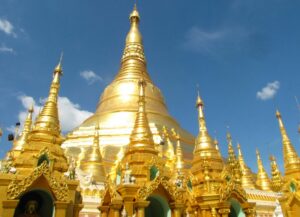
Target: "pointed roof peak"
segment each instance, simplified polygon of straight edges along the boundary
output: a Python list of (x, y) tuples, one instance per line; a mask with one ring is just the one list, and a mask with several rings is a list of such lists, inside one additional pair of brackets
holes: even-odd
[(140, 18), (139, 13), (137, 9), (137, 6), (135, 2), (133, 10), (130, 15), (129, 18), (131, 22), (138, 21), (139, 21)]
[(57, 73), (62, 73), (62, 64), (63, 56), (63, 52), (61, 52), (61, 54), (59, 62), (55, 68), (54, 71), (54, 73), (59, 72)]

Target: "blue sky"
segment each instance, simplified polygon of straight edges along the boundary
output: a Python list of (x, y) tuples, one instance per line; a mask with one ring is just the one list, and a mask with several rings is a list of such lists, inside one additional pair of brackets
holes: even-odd
[[(263, 158), (264, 165), (269, 168), (268, 156), (273, 153), (282, 165), (282, 145), (275, 113), (276, 107), (280, 110), (289, 135), (295, 147), (300, 155), (299, 138), (297, 130), (300, 119), (300, 113), (295, 101), (295, 96), (300, 98), (300, 35), (299, 20), (300, 0), (255, 0), (251, 1), (237, 0), (219, 1), (215, 0), (191, 1), (158, 0), (146, 1), (139, 0), (138, 7), (141, 17), (141, 31), (143, 35), (146, 56), (148, 61), (148, 70), (154, 82), (162, 91), (170, 112), (184, 128), (196, 135), (198, 128), (195, 101), (198, 84), (205, 106), (205, 111), (208, 127), (212, 136), (218, 137), (223, 155), (227, 156), (226, 135), (226, 126), (230, 127), (234, 144), (240, 141), (246, 161), (252, 169), (256, 171), (255, 147), (259, 148)], [(64, 75), (61, 82), (60, 102), (65, 111), (62, 129), (68, 130), (94, 111), (100, 95), (107, 84), (111, 82), (118, 70), (125, 39), (129, 26), (128, 16), (132, 9), (134, 2), (121, 0), (107, 1), (52, 0), (48, 1), (28, 0), (24, 1), (8, 0), (1, 0), (0, 15), (0, 127), (6, 131), (1, 141), (1, 157), (10, 146), (6, 139), (7, 129), (24, 116), (25, 107), (34, 99), (38, 110), (41, 102), (47, 96), (53, 68), (57, 63), (61, 51), (64, 51)], [(72, 115), (79, 116), (74, 121)]]

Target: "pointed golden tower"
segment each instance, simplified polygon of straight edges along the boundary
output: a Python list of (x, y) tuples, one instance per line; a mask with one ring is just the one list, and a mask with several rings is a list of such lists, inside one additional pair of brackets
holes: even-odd
[(180, 141), (180, 136), (178, 133), (176, 136), (177, 143), (176, 146), (176, 169), (177, 171), (181, 171), (184, 167), (183, 156), (183, 154)]
[(68, 171), (68, 166), (66, 157), (64, 155), (64, 151), (60, 146), (64, 139), (61, 134), (58, 113), (57, 103), (60, 84), (60, 77), (62, 74), (62, 56), (59, 62), (55, 68), (53, 74), (53, 79), (50, 88), (49, 95), (40, 114), (38, 115), (32, 128), (28, 135), (27, 140), (23, 147), (23, 150), (19, 156), (15, 161), (15, 166), (21, 174), (25, 173), (26, 174), (30, 171), (35, 167), (45, 160), (49, 162), (51, 169), (60, 173)]
[(92, 146), (90, 151), (86, 152), (85, 151), (85, 155), (81, 161), (80, 168), (83, 171), (91, 177), (92, 181), (96, 182), (97, 183), (102, 183), (106, 182), (106, 175), (105, 170), (103, 165), (101, 153), (99, 147), (99, 127), (98, 124), (95, 128), (94, 142)]
[(231, 168), (234, 169), (236, 165), (237, 159), (236, 160), (236, 156), (232, 143), (232, 138), (230, 133), (228, 131), (226, 137), (227, 138), (228, 146), (228, 162)]
[(223, 170), (223, 162), (222, 158), (219, 154), (218, 150), (217, 150), (213, 140), (209, 134), (206, 126), (206, 122), (203, 109), (204, 108), (204, 104), (198, 93), (196, 104), (198, 110), (199, 132), (197, 137), (195, 141), (194, 155), (192, 163), (191, 172), (194, 176), (193, 185), (195, 187), (203, 185), (204, 179), (203, 172), (209, 167), (211, 168), (209, 176), (218, 182), (221, 181), (220, 178), (221, 171)]
[(272, 176), (271, 180), (272, 184), (272, 189), (277, 192), (280, 191), (283, 185), (283, 179), (280, 171), (277, 165), (276, 158), (272, 155), (271, 157), (270, 155), (271, 172)]
[(240, 144), (237, 145), (238, 153), (238, 159), (241, 169), (242, 174), (241, 179), (241, 183), (244, 188), (255, 189), (254, 179), (253, 174), (249, 167), (246, 164), (244, 160), (243, 154), (242, 153)]
[(137, 184), (141, 184), (149, 180), (149, 172), (145, 164), (150, 163), (154, 158), (158, 156), (158, 152), (155, 148), (152, 134), (149, 125), (147, 115), (145, 108), (145, 94), (146, 80), (140, 79), (138, 83), (139, 88), (139, 92), (138, 111), (136, 115), (135, 123), (130, 138), (130, 142), (125, 152), (124, 158), (121, 163), (123, 168), (123, 171), (126, 172), (125, 168), (129, 166), (131, 171), (131, 175), (136, 179)]
[(167, 129), (164, 125), (163, 130), (163, 134), (166, 142), (167, 148), (165, 152), (165, 156), (167, 159), (166, 166), (171, 170), (173, 170), (175, 165), (175, 160), (176, 160), (173, 144), (170, 139), (170, 137)]
[[(101, 146), (104, 150), (103, 156), (105, 163), (108, 167), (113, 164), (120, 147), (126, 147), (130, 141), (130, 135), (133, 128), (137, 110), (136, 103), (139, 97), (139, 91), (136, 84), (141, 78), (147, 82), (145, 100), (147, 103), (147, 111), (150, 127), (154, 141), (157, 145), (161, 141), (161, 137), (159, 133), (164, 125), (169, 129), (174, 128), (181, 136), (182, 148), (186, 150), (184, 158), (192, 158), (191, 148), (194, 142), (194, 136), (181, 128), (174, 118), (170, 116), (168, 110), (161, 92), (152, 81), (149, 75), (145, 58), (142, 36), (139, 29), (140, 21), (140, 16), (136, 6), (129, 17), (130, 23), (130, 28), (125, 41), (125, 46), (121, 61), (120, 69), (113, 81), (105, 89), (100, 98), (94, 115), (85, 120), (80, 126), (68, 134), (67, 139), (63, 145), (64, 148), (75, 149), (80, 146), (84, 146), (88, 147), (92, 144), (93, 132), (92, 128), (95, 124), (100, 123), (103, 134), (100, 133)], [(75, 150), (73, 154), (76, 158)], [(67, 152), (72, 153), (72, 151)]]
[(238, 160), (237, 159), (232, 143), (232, 138), (230, 133), (228, 131), (226, 136), (228, 144), (228, 165), (230, 169), (231, 173), (232, 171), (233, 176), (232, 176), (236, 182), (240, 182), (241, 180), (242, 173), (240, 165)]
[(256, 185), (262, 190), (267, 191), (271, 191), (271, 183), (268, 175), (264, 167), (261, 159), (260, 154), (258, 150), (256, 150), (257, 161), (258, 169), (256, 181)]
[(278, 120), (279, 124), (280, 132), (282, 137), (283, 151), (284, 166), (285, 172), (285, 176), (294, 178), (296, 177), (300, 178), (300, 160), (298, 155), (295, 150), (293, 145), (290, 140), (287, 134), (286, 130), (284, 126), (280, 112), (277, 110), (276, 112), (276, 116)]
[(32, 124), (32, 115), (34, 110), (33, 109), (33, 105), (31, 105), (31, 106), (28, 110), (28, 114), (24, 123), (23, 131), (18, 139), (14, 141), (12, 150), (14, 158), (18, 157), (24, 146), (27, 140), (28, 135), (31, 130)]

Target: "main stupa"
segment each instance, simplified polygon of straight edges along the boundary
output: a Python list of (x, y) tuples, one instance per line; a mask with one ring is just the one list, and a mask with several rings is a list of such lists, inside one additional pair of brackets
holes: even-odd
[[(163, 140), (163, 127), (166, 136), (166, 130), (168, 136), (171, 141), (175, 141), (172, 132), (177, 132), (180, 136), (184, 151), (184, 157), (188, 165), (192, 158), (192, 154), (195, 138), (180, 126), (176, 120), (169, 114), (164, 98), (159, 88), (153, 83), (147, 70), (147, 67), (142, 38), (139, 28), (140, 17), (136, 8), (130, 15), (130, 29), (127, 35), (119, 71), (113, 81), (106, 87), (99, 100), (95, 113), (76, 128), (68, 134), (63, 146), (66, 150), (67, 155), (80, 159), (80, 153), (82, 153), (92, 146), (95, 133), (96, 126), (99, 126), (99, 142), (105, 165), (110, 166), (114, 161), (121, 147), (126, 146), (129, 142), (129, 137), (131, 133), (138, 108), (137, 104), (139, 93), (137, 83), (139, 79), (144, 79), (147, 83), (145, 100), (146, 98), (146, 110), (154, 140), (158, 147)], [(163, 144), (159, 149), (163, 152), (168, 146)]]

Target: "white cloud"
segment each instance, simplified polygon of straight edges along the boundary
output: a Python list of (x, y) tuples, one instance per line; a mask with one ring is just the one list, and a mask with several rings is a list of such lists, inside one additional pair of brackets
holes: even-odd
[[(59, 97), (58, 100), (58, 105), (59, 117), (62, 131), (65, 132), (69, 131), (81, 124), (87, 118), (92, 115), (92, 113), (88, 111), (84, 110), (81, 109), (79, 104), (76, 104), (71, 101), (66, 97)], [(20, 111), (18, 117), (19, 117), (19, 121), (23, 124), (26, 118), (28, 109), (33, 103), (34, 105), (34, 110), (33, 119), (35, 119), (38, 114), (41, 110), (42, 108), (42, 104), (40, 104), (46, 102), (46, 98), (40, 99), (38, 103), (37, 102), (33, 97), (24, 95), (22, 95), (17, 98), (21, 101), (22, 105), (25, 110)]]
[(101, 76), (97, 75), (94, 71), (90, 70), (87, 70), (80, 72), (80, 76), (85, 79), (88, 83), (89, 85), (92, 84), (97, 81), (101, 81), (103, 80)]
[(17, 37), (16, 33), (14, 31), (14, 27), (8, 20), (1, 18), (0, 19), (0, 30), (7, 34), (8, 35), (12, 35), (13, 37)]
[(259, 91), (256, 94), (257, 98), (261, 100), (268, 100), (274, 98), (280, 87), (280, 83), (279, 81), (275, 81), (270, 83), (269, 83)]
[(15, 53), (13, 48), (8, 47), (5, 45), (3, 43), (0, 47), (0, 53)]

